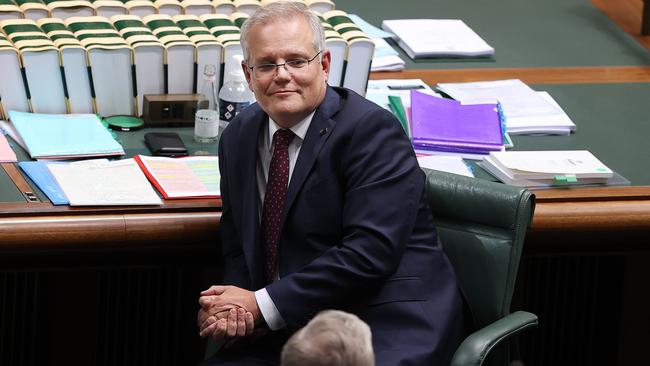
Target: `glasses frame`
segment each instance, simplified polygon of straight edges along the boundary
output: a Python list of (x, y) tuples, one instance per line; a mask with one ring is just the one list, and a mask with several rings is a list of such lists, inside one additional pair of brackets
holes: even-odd
[[(282, 66), (289, 74), (293, 75), (292, 69), (288, 68), (287, 65), (297, 61), (306, 61), (307, 63), (306, 68), (308, 68), (311, 62), (313, 62), (318, 56), (322, 54), (323, 50), (319, 50), (312, 58), (308, 59), (294, 59), (286, 61), (283, 63), (268, 63), (260, 64), (252, 66), (247, 66), (253, 76), (257, 80), (269, 80), (277, 76), (279, 68)], [(264, 66), (269, 67), (274, 65), (274, 70), (268, 74), (270, 76), (260, 77), (262, 78), (256, 76), (255, 69), (261, 67)]]

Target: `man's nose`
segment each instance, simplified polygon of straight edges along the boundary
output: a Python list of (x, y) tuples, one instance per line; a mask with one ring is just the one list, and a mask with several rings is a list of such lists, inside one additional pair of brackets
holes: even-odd
[(288, 68), (286, 64), (278, 65), (275, 78), (278, 80), (287, 80), (291, 79), (292, 75)]

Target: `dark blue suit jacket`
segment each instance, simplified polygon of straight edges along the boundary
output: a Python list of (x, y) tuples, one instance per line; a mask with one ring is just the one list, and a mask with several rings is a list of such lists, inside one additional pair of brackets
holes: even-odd
[[(342, 309), (356, 314), (371, 326), (377, 365), (443, 365), (449, 362), (461, 335), (461, 302), (453, 271), (438, 242), (430, 211), (424, 200), (424, 176), (418, 165), (409, 140), (392, 114), (349, 90), (328, 87), (325, 99), (316, 111), (301, 148), (289, 185), (283, 213), (283, 225), (279, 261), (280, 280), (265, 287), (291, 331), (303, 326), (319, 311), (325, 309)], [(253, 290), (264, 288), (259, 211), (261, 204), (257, 188), (256, 171), (259, 134), (267, 127), (268, 115), (255, 103), (240, 113), (223, 133), (219, 149), (223, 205), (221, 224), (225, 283)]]

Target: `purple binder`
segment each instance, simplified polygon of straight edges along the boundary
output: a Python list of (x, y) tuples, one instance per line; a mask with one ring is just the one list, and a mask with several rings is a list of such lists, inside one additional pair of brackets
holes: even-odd
[(464, 105), (455, 100), (440, 98), (413, 90), (411, 90), (411, 128), (413, 145), (420, 149), (476, 153), (489, 153), (489, 151), (498, 151), (503, 149), (503, 137), (500, 120), (495, 104), (486, 104)]

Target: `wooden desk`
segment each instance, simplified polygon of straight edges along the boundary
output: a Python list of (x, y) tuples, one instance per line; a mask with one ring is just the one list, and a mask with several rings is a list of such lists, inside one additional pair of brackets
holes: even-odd
[(218, 230), (220, 213), (220, 200), (166, 201), (162, 207), (122, 207), (72, 208), (68, 206), (53, 206), (49, 203), (0, 203), (0, 365), (126, 365), (131, 364), (194, 365), (203, 357), (204, 343), (198, 336), (195, 323), (198, 293), (220, 278)]
[(645, 36), (650, 35), (650, 1), (648, 0), (643, 0), (643, 14), (641, 18), (641, 35)]
[(112, 206), (88, 208), (84, 207), (54, 206), (50, 202), (30, 203), (0, 202), (0, 251), (47, 250), (70, 249), (103, 249), (118, 250), (122, 248), (135, 248), (146, 249), (173, 248), (182, 249), (192, 245), (213, 245), (217, 243), (220, 212), (221, 205), (220, 200), (166, 200), (161, 207), (118, 207)]
[[(168, 201), (159, 207), (137, 207), (73, 208), (66, 206), (54, 206), (47, 202), (33, 204), (0, 202), (0, 252), (17, 252), (30, 250), (101, 249), (117, 250), (127, 248), (153, 249), (168, 248), (187, 249), (189, 245), (212, 246), (217, 242), (220, 213), (220, 200), (192, 200)], [(628, 187), (604, 187), (540, 190), (536, 190), (537, 205), (533, 221), (532, 233), (577, 231), (582, 232), (650, 230), (650, 186), (632, 186)]]
[(640, 316), (650, 305), (650, 297), (645, 290), (650, 272), (647, 262), (650, 258), (650, 175), (646, 160), (650, 153), (650, 145), (646, 142), (650, 132), (647, 126), (647, 101), (650, 96), (650, 66), (573, 66), (565, 67), (448, 69), (413, 69), (398, 73), (373, 74), (371, 78), (420, 78), (433, 85), (442, 82), (458, 82), (518, 78), (531, 85), (537, 90), (548, 90), (577, 124), (577, 132), (569, 136), (546, 137), (514, 136), (515, 149), (554, 150), (585, 148), (592, 151), (607, 164), (631, 181), (631, 186), (535, 190), (537, 201), (532, 227), (527, 236), (512, 308), (532, 311), (540, 317), (540, 327), (522, 338), (522, 360), (529, 365), (561, 364), (620, 365), (643, 363), (645, 346), (648, 340), (646, 329), (647, 316)]
[[(193, 321), (198, 290), (219, 277), (218, 248), (219, 201), (173, 201), (156, 208), (85, 208), (53, 207), (48, 203), (0, 202), (0, 300), (0, 364), (90, 364), (103, 365), (146, 364), (174, 365), (195, 363), (201, 357), (201, 346)], [(526, 364), (640, 364), (637, 350), (644, 350), (644, 323), (633, 317), (650, 307), (643, 282), (649, 276), (646, 262), (650, 232), (650, 183), (637, 184), (632, 169), (624, 174), (633, 181), (634, 186), (537, 191), (537, 208), (526, 243), (513, 310), (521, 307), (539, 313), (541, 326), (531, 334), (536, 344)], [(429, 14), (441, 18), (462, 18), (498, 50), (495, 58), (462, 63), (457, 60), (415, 61), (406, 58), (408, 70), (398, 74), (378, 74), (371, 77), (420, 77), (429, 83), (479, 80), (518, 77), (530, 84), (605, 84), (650, 82), (648, 52), (615, 28), (602, 13), (578, 0), (520, 1), (500, 1), (477, 7), (473, 0), (423, 2), (410, 0), (398, 8), (389, 0), (361, 2), (339, 1), (336, 7), (358, 14), (377, 25), (389, 14), (402, 18), (422, 17), (422, 6), (430, 6)], [(585, 115), (578, 123), (578, 137), (586, 135), (582, 129), (589, 120)], [(615, 170), (626, 156), (611, 156)], [(577, 145), (592, 149), (584, 140)], [(634, 133), (646, 140), (650, 134)], [(537, 41), (541, 34), (552, 38)], [(592, 146), (607, 152), (610, 147)]]
[[(198, 293), (220, 279), (219, 234), (220, 200), (167, 200), (160, 206), (119, 207), (90, 207), (53, 206), (39, 190), (32, 188), (41, 202), (28, 203), (4, 170), (0, 168), (0, 196), (6, 202), (0, 202), (0, 365), (123, 365), (132, 364), (187, 365), (196, 364), (203, 357), (204, 345), (197, 333), (196, 319)], [(129, 155), (148, 153), (143, 144), (143, 130), (119, 134), (118, 138)], [(192, 142), (192, 128), (176, 129), (192, 152), (197, 148)], [(19, 148), (16, 155), (23, 160), (29, 157)], [(20, 182), (19, 186), (24, 189), (28, 182)], [(215, 153), (215, 145), (208, 147)], [(19, 179), (25, 178), (17, 171)]]

